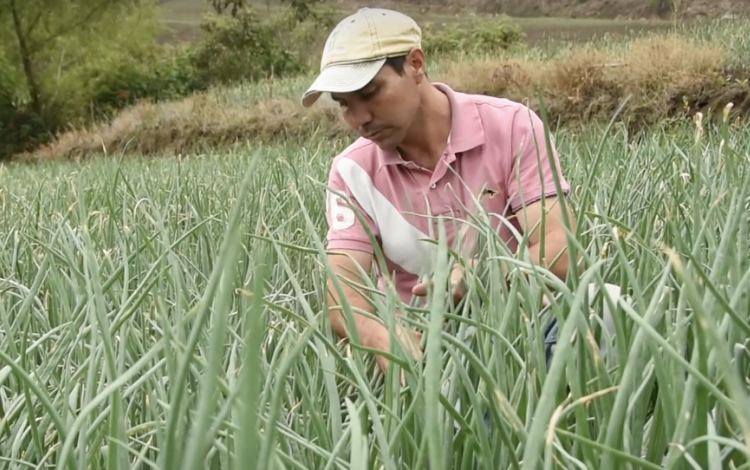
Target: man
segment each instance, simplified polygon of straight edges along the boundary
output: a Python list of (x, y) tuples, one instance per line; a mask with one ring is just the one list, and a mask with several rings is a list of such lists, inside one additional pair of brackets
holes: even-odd
[[(556, 150), (551, 156), (555, 166), (550, 165), (541, 119), (527, 107), (506, 99), (460, 93), (445, 84), (428, 82), (420, 28), (411, 18), (393, 10), (364, 8), (341, 21), (331, 33), (324, 47), (320, 74), (301, 99), (305, 107), (311, 106), (325, 92), (339, 105), (345, 121), (362, 136), (334, 159), (329, 177), (327, 207), (329, 259), (337, 276), (359, 282), (355, 273), (371, 271), (374, 249), (366, 230), (375, 235), (402, 301), (408, 304), (412, 295), (426, 296), (428, 284), (419, 278), (430, 273), (430, 252), (420, 240), (437, 231), (434, 216), (465, 219), (479, 193), (489, 191), (494, 197), (484, 198), (483, 209), (510, 219), (521, 233), (531, 231), (529, 248), (534, 261), (564, 279), (570, 266), (561, 205), (555, 202), (569, 193), (569, 185), (560, 171)], [(355, 315), (357, 333), (363, 346), (387, 352), (390, 348), (390, 338), (386, 326), (363, 315)], [(344, 316), (335, 308), (342, 303), (333, 284), (329, 284), (332, 330), (341, 337), (349, 337)], [(341, 282), (346, 298), (353, 308), (373, 313), (372, 303), (345, 282)], [(421, 357), (420, 333), (400, 327), (399, 337), (417, 358)], [(450, 277), (455, 298), (463, 294), (461, 266), (456, 264)], [(496, 219), (499, 234), (513, 252), (517, 245), (511, 230)], [(449, 243), (455, 243), (460, 234), (445, 222)], [(550, 329), (548, 355), (556, 338), (556, 329)], [(387, 361), (379, 354), (375, 360), (385, 372)], [(540, 262), (541, 240), (544, 240), (544, 258), (554, 263)], [(557, 192), (553, 175), (556, 171), (563, 194)], [(358, 210), (368, 228), (364, 228), (353, 209)], [(382, 286), (387, 274), (380, 272)], [(544, 226), (543, 238), (538, 226)]]

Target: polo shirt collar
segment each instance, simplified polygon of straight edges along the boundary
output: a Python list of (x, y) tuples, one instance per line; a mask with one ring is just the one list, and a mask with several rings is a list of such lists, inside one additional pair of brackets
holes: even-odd
[[(448, 145), (452, 153), (457, 154), (468, 151), (483, 144), (485, 140), (485, 135), (478, 109), (475, 102), (468, 95), (456, 92), (446, 84), (438, 82), (430, 83), (444, 93), (450, 101), (452, 114), (451, 125), (448, 141)], [(402, 164), (408, 163), (400, 157), (397, 151), (387, 152), (379, 149), (381, 165)]]

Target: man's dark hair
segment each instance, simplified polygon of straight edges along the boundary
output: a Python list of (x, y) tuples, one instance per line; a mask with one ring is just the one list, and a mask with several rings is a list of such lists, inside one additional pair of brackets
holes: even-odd
[(403, 76), (405, 67), (406, 55), (391, 57), (387, 58), (385, 65), (388, 65), (395, 70), (398, 74)]
[[(391, 57), (387, 58), (385, 65), (392, 67), (400, 76), (403, 76), (405, 72), (406, 55), (400, 55), (402, 56)], [(427, 74), (425, 71), (425, 77)]]

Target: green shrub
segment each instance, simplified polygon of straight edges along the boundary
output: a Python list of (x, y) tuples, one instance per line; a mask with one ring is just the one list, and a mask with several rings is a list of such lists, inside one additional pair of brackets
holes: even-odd
[(520, 27), (506, 16), (501, 16), (493, 19), (479, 18), (473, 18), (461, 22), (437, 25), (433, 23), (426, 23), (423, 27), (423, 47), (426, 53), (434, 54), (439, 53), (493, 53), (522, 45), (525, 40), (525, 34)]
[(224, 17), (216, 15), (209, 15), (200, 26), (203, 35), (196, 44), (192, 56), (192, 63), (201, 80), (208, 83), (225, 84), (288, 74), (298, 72), (304, 67), (293, 52), (277, 39), (278, 29), (281, 25), (276, 21), (270, 21), (259, 16), (254, 9), (249, 7), (243, 9), (233, 17)]
[(120, 96), (126, 96), (128, 89), (136, 91), (139, 81), (145, 83), (145, 71), (159, 61), (163, 50), (156, 42), (161, 27), (155, 14), (145, 8), (141, 11), (134, 10), (126, 17), (120, 17), (115, 24), (110, 24), (108, 30), (101, 27), (84, 35), (65, 38), (63, 53), (72, 58), (58, 77), (53, 64), (44, 69), (45, 100), (50, 111), (46, 113), (48, 119), (54, 118), (64, 126), (85, 126), (91, 119), (100, 117), (99, 101), (106, 103), (107, 90), (117, 93), (126, 80), (129, 84)]
[[(142, 100), (158, 101), (173, 100), (213, 86), (297, 73), (318, 63), (320, 50), (337, 12), (330, 4), (314, 2), (304, 9), (295, 4), (270, 17), (258, 14), (252, 8), (243, 7), (231, 16), (210, 15), (201, 23), (201, 36), (191, 45), (168, 46), (157, 44), (158, 20), (150, 10), (137, 11), (114, 22), (58, 38), (57, 42), (34, 57), (41, 94), (39, 110), (34, 111), (18, 54), (10, 41), (0, 46), (0, 131), (2, 138), (1, 159), (32, 149), (68, 127), (85, 127), (93, 120), (108, 119), (124, 107)], [(64, 67), (59, 66), (61, 56), (65, 58)]]
[(18, 92), (20, 88), (17, 77), (1, 49), (0, 52), (0, 161), (8, 159), (13, 155), (30, 149), (39, 144), (45, 143), (50, 137), (42, 118), (28, 108), (24, 99)]
[(13, 31), (4, 31), (4, 41), (0, 43), (0, 147), (0, 158), (7, 158), (15, 153), (26, 151), (49, 140), (55, 134), (69, 127), (84, 126), (105, 111), (110, 112), (141, 97), (157, 96), (174, 97), (183, 88), (193, 86), (192, 79), (181, 77), (188, 70), (178, 61), (188, 62), (178, 56), (171, 59), (155, 41), (161, 25), (152, 7), (143, 6), (114, 18), (105, 15), (92, 24), (74, 28), (68, 24), (76, 18), (59, 19), (51, 13), (43, 20), (55, 22), (54, 40), (44, 42), (37, 39), (47, 34), (44, 30), (30, 30), (28, 38), (36, 38), (36, 44), (44, 44), (25, 57), (31, 62), (37, 100), (32, 100), (31, 86), (22, 66), (23, 55), (13, 39)]
[(291, 8), (278, 17), (279, 26), (288, 25), (278, 29), (278, 40), (286, 45), (286, 49), (293, 50), (298, 60), (304, 67), (318, 70), (323, 47), (328, 36), (337, 23), (341, 13), (335, 5), (328, 3), (322, 3), (310, 8), (302, 20), (300, 20), (300, 12)]
[(26, 108), (17, 106), (3, 97), (0, 97), (0, 161), (7, 160), (16, 154), (31, 150), (40, 145), (47, 143), (52, 137), (43, 119), (32, 111)]
[(110, 67), (98, 71), (97, 76), (91, 78), (91, 87), (92, 91), (91, 102), (97, 114), (107, 116), (118, 110), (139, 100), (149, 100), (160, 101), (176, 99), (207, 88), (207, 84), (198, 74), (192, 64), (191, 50), (183, 46), (158, 46), (147, 56), (118, 62)]

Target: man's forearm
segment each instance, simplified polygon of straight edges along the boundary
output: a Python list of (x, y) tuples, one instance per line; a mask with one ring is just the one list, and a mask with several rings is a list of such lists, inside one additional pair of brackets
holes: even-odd
[[(354, 319), (356, 331), (360, 341), (365, 347), (372, 347), (376, 345), (381, 341), (383, 335), (387, 336), (388, 332), (384, 325), (375, 319), (369, 318), (365, 315), (357, 312), (362, 311), (369, 313), (373, 313), (375, 308), (360, 294), (353, 289), (342, 282), (342, 288), (351, 308)], [(329, 307), (331, 328), (335, 334), (342, 338), (348, 339), (352, 336), (348, 330), (347, 321), (342, 310), (342, 303), (338, 297), (338, 293), (333, 285), (329, 283)]]
[[(571, 260), (566, 234), (558, 232), (552, 232), (542, 236), (540, 242), (529, 247), (530, 256), (534, 264), (549, 270), (560, 279), (565, 280), (567, 276)], [(581, 266), (578, 262), (578, 271), (581, 272)]]

